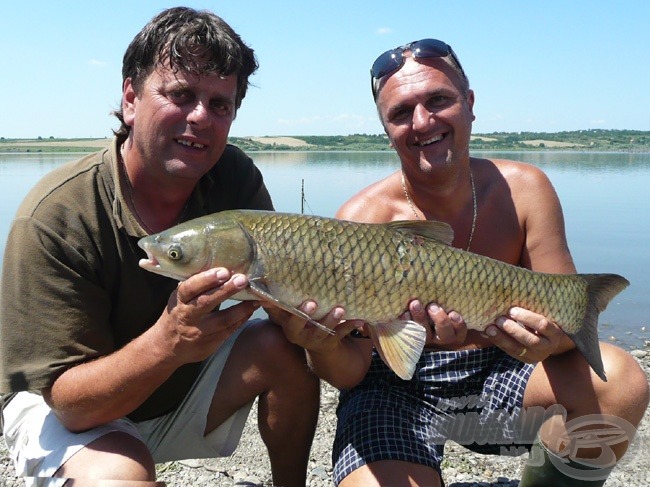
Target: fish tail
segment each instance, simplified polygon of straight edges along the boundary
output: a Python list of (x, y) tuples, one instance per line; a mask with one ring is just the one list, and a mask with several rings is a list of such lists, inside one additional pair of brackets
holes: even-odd
[(369, 324), (368, 329), (374, 344), (382, 360), (403, 380), (410, 380), (414, 373), (416, 365), (421, 355), (426, 341), (427, 333), (425, 328), (414, 321), (406, 320), (396, 320), (388, 323)]
[(629, 285), (629, 281), (621, 276), (613, 274), (586, 274), (582, 276), (587, 284), (587, 306), (581, 329), (574, 333), (569, 335), (594, 371), (603, 381), (607, 381), (601, 356), (598, 335), (598, 319), (599, 315), (616, 295)]

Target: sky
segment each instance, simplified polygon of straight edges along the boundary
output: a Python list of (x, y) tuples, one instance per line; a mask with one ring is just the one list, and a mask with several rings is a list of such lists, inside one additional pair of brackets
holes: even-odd
[(226, 0), (173, 2), (153, 0), (77, 1), (22, 0), (4, 3), (0, 10), (0, 92), (3, 96), (0, 120), (0, 138), (109, 137), (118, 124), (111, 113), (121, 101), (121, 59), (131, 39), (155, 15), (165, 8), (180, 5), (211, 10), (228, 22), (255, 51), (260, 65), (231, 129), (232, 137), (263, 136), (377, 134), (382, 132), (370, 91), (369, 67), (380, 53), (413, 40), (429, 37), (441, 39), (453, 47), (469, 77), (476, 99), (473, 133), (533, 131), (548, 132), (588, 129), (650, 130), (650, 2), (646, 0), (445, 0), (322, 0)]

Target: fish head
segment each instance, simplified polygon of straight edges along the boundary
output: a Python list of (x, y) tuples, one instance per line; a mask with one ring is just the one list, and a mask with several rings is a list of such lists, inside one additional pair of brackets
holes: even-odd
[(154, 273), (179, 280), (184, 280), (197, 273), (216, 267), (224, 267), (233, 272), (246, 273), (253, 259), (254, 252), (251, 239), (241, 225), (230, 219), (207, 219), (203, 217), (180, 224), (160, 233), (145, 237), (139, 240), (138, 244), (147, 254), (147, 258), (139, 261), (140, 267)]

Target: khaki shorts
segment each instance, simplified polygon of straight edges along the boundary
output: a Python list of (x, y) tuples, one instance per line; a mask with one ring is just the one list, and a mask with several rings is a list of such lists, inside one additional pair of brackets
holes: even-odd
[(137, 423), (123, 418), (82, 433), (71, 433), (60, 423), (40, 395), (29, 392), (19, 392), (2, 410), (4, 422), (4, 436), (18, 475), (22, 477), (50, 477), (77, 452), (93, 441), (111, 432), (119, 431), (127, 433), (143, 441), (148, 447), (156, 463), (193, 458), (212, 458), (230, 455), (236, 448), (254, 401), (241, 408), (215, 430), (204, 436), (208, 411), (219, 379), (234, 342), (246, 326), (242, 326), (205, 362), (199, 377), (179, 407), (166, 415), (150, 420)]

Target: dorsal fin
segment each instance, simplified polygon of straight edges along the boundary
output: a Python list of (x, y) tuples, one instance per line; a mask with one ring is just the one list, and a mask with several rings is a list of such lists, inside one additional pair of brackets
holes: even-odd
[(437, 241), (446, 245), (451, 245), (454, 237), (454, 232), (450, 225), (444, 222), (428, 220), (428, 221), (401, 220), (388, 223), (387, 225), (394, 230), (421, 236), (421, 237)]

